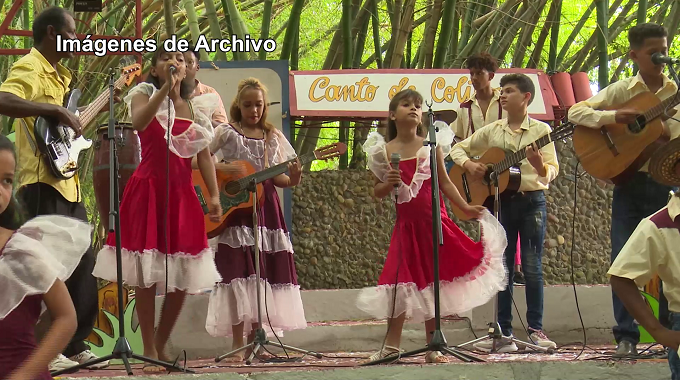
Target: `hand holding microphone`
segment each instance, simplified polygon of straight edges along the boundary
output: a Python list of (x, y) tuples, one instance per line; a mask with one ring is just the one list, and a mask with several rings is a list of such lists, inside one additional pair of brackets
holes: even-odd
[(180, 77), (178, 79), (177, 68), (174, 64), (169, 64), (166, 70), (167, 81), (170, 89), (174, 88), (177, 84), (178, 81), (180, 81)]
[(400, 153), (392, 153), (390, 162), (392, 169), (386, 175), (386, 183), (394, 185), (395, 189), (401, 184), (401, 176), (399, 168), (400, 157)]

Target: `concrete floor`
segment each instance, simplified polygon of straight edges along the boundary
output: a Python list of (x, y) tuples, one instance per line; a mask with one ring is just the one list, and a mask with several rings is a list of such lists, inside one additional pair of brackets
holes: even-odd
[[(134, 376), (128, 377), (119, 365), (96, 371), (83, 371), (60, 378), (77, 380), (88, 379), (128, 379), (132, 380), (149, 379), (191, 379), (200, 380), (215, 379), (236, 380), (255, 379), (259, 380), (354, 379), (398, 380), (403, 379), (454, 380), (493, 379), (526, 380), (640, 379), (670, 379), (670, 373), (666, 359), (660, 359), (654, 354), (643, 360), (613, 361), (609, 355), (613, 352), (613, 346), (589, 346), (580, 355), (581, 345), (561, 348), (554, 354), (521, 353), (503, 354), (474, 354), (487, 362), (481, 363), (462, 363), (452, 358), (449, 364), (424, 364), (423, 356), (403, 358), (400, 363), (367, 367), (358, 367), (359, 362), (371, 353), (327, 353), (321, 360), (310, 357), (291, 363), (262, 363), (255, 361), (251, 366), (223, 362), (217, 363), (212, 359), (190, 360), (186, 365), (197, 374), (175, 373), (152, 376), (144, 375), (140, 364), (133, 364)], [(646, 352), (656, 354), (661, 353), (657, 345)]]

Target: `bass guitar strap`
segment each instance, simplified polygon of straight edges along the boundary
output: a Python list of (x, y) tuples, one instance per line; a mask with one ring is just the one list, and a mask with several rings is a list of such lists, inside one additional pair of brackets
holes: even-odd
[(19, 119), (21, 123), (28, 142), (32, 149), (35, 157), (39, 156), (36, 144), (31, 136), (31, 135), (28, 130), (28, 128), (24, 119), (22, 118)]

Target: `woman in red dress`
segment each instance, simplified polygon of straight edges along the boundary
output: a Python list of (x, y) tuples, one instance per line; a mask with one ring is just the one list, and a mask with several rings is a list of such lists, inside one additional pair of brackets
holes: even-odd
[[(6, 136), (0, 134), (0, 248), (0, 289), (2, 293), (0, 300), (0, 379), (15, 380), (50, 380), (49, 363), (60, 354), (74, 334), (77, 324), (75, 310), (64, 281), (70, 277), (90, 245), (91, 227), (86, 223), (72, 218), (56, 215), (39, 216), (24, 223), (21, 210), (12, 195), (16, 162), (13, 144)], [(48, 310), (52, 321), (49, 330), (38, 345), (33, 331), (43, 310)]]
[[(124, 99), (131, 113), (132, 125), (139, 133), (142, 151), (142, 161), (126, 185), (120, 207), (120, 213), (123, 277), (124, 283), (135, 287), (136, 305), (144, 347), (144, 356), (168, 362), (169, 358), (164, 350), (175, 322), (180, 312), (186, 293), (196, 294), (212, 288), (221, 278), (214, 262), (214, 252), (208, 245), (203, 212), (193, 186), (191, 160), (195, 156), (210, 193), (210, 215), (216, 222), (221, 212), (218, 196), (215, 168), (208, 147), (213, 135), (211, 117), (218, 103), (216, 94), (206, 94), (189, 99), (192, 94), (181, 84), (186, 70), (183, 52), (165, 52), (160, 45), (151, 62), (151, 68), (147, 81), (134, 87)], [(105, 245), (99, 253), (93, 275), (109, 281), (116, 281), (116, 258), (115, 235), (110, 233)], [(157, 330), (154, 334), (155, 296), (157, 291), (164, 292), (168, 288)], [(145, 372), (159, 372), (162, 367), (146, 365)], [(167, 141), (168, 127), (172, 137)]]
[[(398, 354), (403, 324), (406, 318), (425, 323), (428, 344), (435, 326), (434, 319), (431, 173), (430, 168), (430, 146), (423, 146), (422, 113), (422, 96), (414, 90), (404, 90), (394, 96), (389, 105), (388, 133), (390, 141), (386, 143), (380, 134), (372, 131), (363, 147), (369, 158), (369, 167), (375, 176), (375, 196), (379, 198), (394, 194), (396, 185), (397, 218), (386, 260), (377, 287), (363, 289), (358, 298), (358, 307), (378, 319), (388, 318), (388, 334), (383, 348), (368, 359), (371, 361)], [(481, 242), (474, 242), (448, 217), (443, 198), (439, 197), (444, 246), (440, 247), (440, 308), (442, 316), (458, 314), (484, 304), (507, 285), (503, 254), (508, 242), (503, 227), (483, 206), (471, 206), (466, 203), (450, 180), (445, 170), (444, 157), (453, 140), (453, 132), (444, 123), (437, 134), (437, 158), (439, 187), (443, 194), (469, 215), (478, 218), (482, 228)], [(441, 352), (426, 353), (425, 360), (429, 363), (440, 363), (449, 361)], [(390, 167), (391, 153), (399, 153), (401, 157), (398, 171)]]

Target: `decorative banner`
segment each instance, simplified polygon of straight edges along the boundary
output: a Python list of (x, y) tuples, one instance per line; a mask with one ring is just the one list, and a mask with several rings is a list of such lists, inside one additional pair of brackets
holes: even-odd
[[(353, 117), (382, 118), (387, 116), (390, 101), (395, 94), (402, 90), (409, 88), (418, 91), (428, 103), (432, 102), (433, 111), (458, 109), (460, 104), (469, 99), (474, 92), (470, 79), (469, 70), (426, 70), (404, 69), (364, 70), (294, 71), (290, 73), (291, 105), (291, 116), (338, 117)], [(555, 97), (549, 77), (543, 71), (530, 69), (504, 69), (498, 71), (492, 80), (492, 87), (500, 87), (500, 80), (503, 75), (510, 73), (524, 73), (534, 82), (537, 94), (527, 110), (532, 117), (542, 120), (552, 120), (554, 116), (552, 107), (556, 104)], [(423, 110), (428, 111), (427, 106), (423, 103)]]

